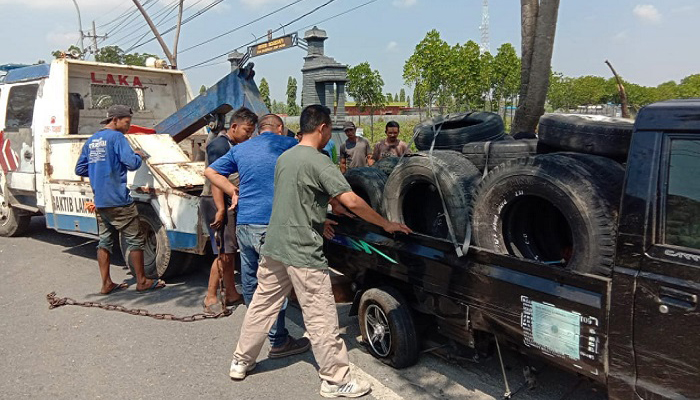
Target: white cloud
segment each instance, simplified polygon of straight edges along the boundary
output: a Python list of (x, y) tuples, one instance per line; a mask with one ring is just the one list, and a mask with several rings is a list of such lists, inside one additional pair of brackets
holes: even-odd
[(387, 45), (386, 50), (392, 52), (396, 51), (398, 47), (398, 43), (394, 41), (390, 41)]
[(413, 6), (416, 4), (417, 4), (417, 0), (395, 0), (391, 3), (395, 6), (398, 7), (403, 7), (405, 8)]
[(64, 50), (78, 42), (79, 36), (76, 31), (53, 31), (46, 34), (46, 42), (51, 45)]
[(613, 36), (613, 40), (617, 42), (621, 42), (624, 41), (628, 38), (629, 34), (628, 30), (624, 30), (619, 32)]
[(644, 22), (653, 23), (657, 23), (661, 21), (661, 14), (655, 6), (651, 5), (640, 5), (642, 4), (634, 6), (633, 13), (635, 17)]
[(242, 4), (250, 8), (259, 8), (273, 4), (280, 3), (282, 3), (286, 0), (240, 0)]

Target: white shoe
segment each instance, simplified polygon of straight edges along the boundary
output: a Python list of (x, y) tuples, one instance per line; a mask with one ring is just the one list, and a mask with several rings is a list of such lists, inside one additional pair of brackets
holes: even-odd
[(329, 383), (324, 380), (322, 383), (320, 391), (320, 395), (327, 398), (332, 398), (343, 397), (354, 398), (363, 396), (369, 393), (371, 389), (371, 385), (367, 382), (356, 378), (354, 378), (345, 384), (341, 385), (334, 385)]
[(245, 378), (248, 372), (252, 371), (256, 367), (256, 363), (254, 362), (250, 365), (247, 363), (233, 359), (231, 363), (229, 376), (233, 379), (237, 380), (241, 380)]

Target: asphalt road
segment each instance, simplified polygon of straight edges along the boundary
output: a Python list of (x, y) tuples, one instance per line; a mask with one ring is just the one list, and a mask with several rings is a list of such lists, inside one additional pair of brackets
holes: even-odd
[[(127, 275), (120, 257), (113, 260), (112, 277), (117, 282), (125, 281), (131, 284), (130, 289), (108, 296), (100, 296), (95, 241), (54, 232), (45, 228), (43, 218), (34, 218), (29, 233), (23, 238), (0, 238), (0, 395), (3, 399), (39, 398), (70, 399), (185, 399), (204, 398), (271, 399), (318, 399), (319, 381), (312, 353), (279, 360), (266, 360), (267, 346), (262, 351), (257, 370), (240, 383), (228, 379), (228, 368), (245, 310), (241, 306), (228, 318), (191, 323), (162, 321), (115, 312), (70, 306), (49, 310), (45, 297), (49, 292), (83, 301), (107, 302), (159, 312), (187, 315), (199, 312), (206, 285), (206, 266), (190, 275), (170, 280), (167, 288), (148, 294), (136, 294), (133, 277)], [(341, 332), (348, 345), (354, 370), (373, 383), (373, 393), (365, 398), (382, 400), (423, 399), (499, 399), (505, 391), (498, 361), (495, 357), (477, 364), (449, 362), (429, 353), (423, 354), (418, 365), (402, 370), (393, 370), (363, 351), (356, 338), (359, 334), (356, 318), (347, 316), (348, 305), (339, 305)], [(514, 399), (601, 399), (606, 398), (588, 384), (553, 367), (543, 367), (539, 372), (537, 390), (518, 390)], [(509, 383), (512, 391), (524, 386), (521, 360), (507, 352), (505, 358)], [(287, 313), (289, 331), (297, 337), (303, 334), (301, 312), (291, 306)]]

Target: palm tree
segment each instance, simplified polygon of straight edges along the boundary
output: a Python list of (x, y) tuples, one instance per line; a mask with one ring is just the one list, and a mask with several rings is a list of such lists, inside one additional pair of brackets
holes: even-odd
[(535, 132), (540, 116), (544, 114), (544, 106), (548, 89), (554, 40), (560, 0), (521, 0), (521, 18), (522, 54), (520, 100), (519, 106), (516, 111), (511, 130), (511, 134), (521, 132)]

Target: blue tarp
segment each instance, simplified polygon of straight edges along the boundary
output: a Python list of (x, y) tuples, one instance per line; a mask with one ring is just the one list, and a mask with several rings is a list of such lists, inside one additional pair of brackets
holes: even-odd
[(4, 78), (4, 83), (12, 83), (33, 80), (43, 78), (49, 76), (50, 68), (50, 64), (38, 64), (36, 65), (14, 69), (8, 71)]

